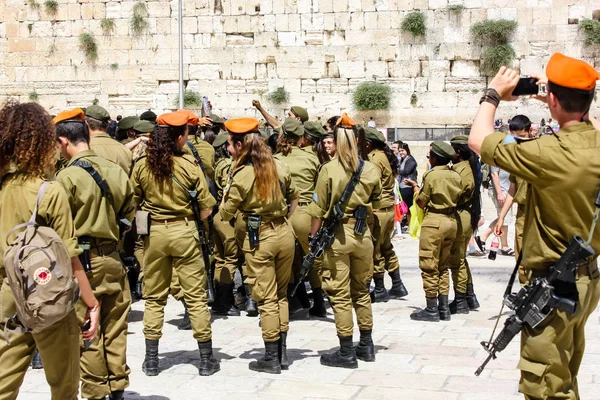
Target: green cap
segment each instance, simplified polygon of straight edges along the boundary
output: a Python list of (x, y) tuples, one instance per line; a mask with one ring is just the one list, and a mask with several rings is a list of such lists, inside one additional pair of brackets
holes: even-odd
[(212, 146), (216, 148), (221, 146), (226, 143), (228, 139), (228, 135), (229, 135), (227, 131), (223, 131), (216, 136), (212, 144)]
[(440, 156), (446, 158), (452, 158), (457, 155), (456, 154), (456, 153), (450, 144), (447, 143), (442, 141), (436, 141), (432, 143), (431, 147), (431, 151)]
[(298, 137), (304, 136), (305, 132), (304, 131), (304, 127), (302, 123), (292, 118), (286, 118), (283, 124), (283, 129), (286, 135), (290, 135)]
[(381, 133), (381, 132), (374, 128), (369, 127), (365, 127), (367, 128), (364, 128), (366, 138), (371, 141), (377, 141), (375, 142), (385, 143), (385, 138)]
[(157, 118), (157, 115), (153, 112), (151, 110), (147, 110), (140, 115), (140, 120), (150, 121), (151, 122), (155, 123)]
[(322, 126), (322, 125), (316, 122), (312, 121), (307, 121), (305, 122), (304, 123), (304, 130), (306, 135), (314, 139), (320, 139), (324, 134), (325, 136), (325, 131)]
[(224, 122), (223, 121), (218, 115), (214, 114), (210, 114), (209, 117), (212, 121), (212, 124), (215, 125), (223, 125)]
[(455, 136), (455, 137), (451, 139), (450, 143), (453, 144), (462, 144), (467, 145), (468, 143), (468, 136), (461, 135), (459, 136)]
[(140, 120), (140, 118), (136, 116), (129, 116), (121, 119), (118, 124), (118, 130), (126, 130), (134, 128), (135, 124)]
[(93, 105), (86, 108), (85, 113), (86, 116), (97, 120), (104, 121), (110, 119), (110, 115), (107, 110), (100, 106), (97, 105)]
[(143, 133), (147, 133), (152, 132), (155, 126), (155, 124), (149, 121), (145, 120), (138, 120), (133, 127), (133, 129), (137, 132)]
[(302, 122), (304, 122), (308, 121), (309, 117), (307, 110), (305, 108), (298, 106), (292, 106), (290, 110), (295, 116), (299, 117)]

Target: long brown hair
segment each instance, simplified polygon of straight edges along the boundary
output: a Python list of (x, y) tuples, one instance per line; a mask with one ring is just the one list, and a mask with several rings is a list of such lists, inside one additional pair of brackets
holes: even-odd
[(282, 194), (276, 164), (270, 149), (259, 134), (250, 133), (243, 136), (243, 139), (237, 135), (231, 135), (233, 143), (242, 142), (242, 147), (239, 156), (236, 161), (235, 168), (241, 165), (251, 164), (254, 168), (256, 190), (260, 199), (264, 202), (268, 204), (278, 201), (282, 199)]
[(0, 111), (0, 175), (13, 162), (19, 170), (26, 171), (28, 175), (35, 177), (44, 177), (56, 159), (55, 129), (48, 114), (44, 108), (38, 104), (31, 102), (22, 104), (13, 100), (9, 100)]
[(186, 125), (180, 127), (162, 126), (156, 126), (151, 134), (146, 148), (147, 160), (148, 165), (155, 179), (160, 183), (164, 183), (171, 177), (173, 166), (173, 155), (180, 155), (184, 153), (177, 148), (176, 141), (178, 137), (185, 134)]
[(297, 146), (300, 138), (296, 136), (290, 135), (285, 135), (283, 132), (279, 134), (277, 145), (277, 152), (281, 153), (282, 155), (287, 156), (292, 150), (292, 146)]

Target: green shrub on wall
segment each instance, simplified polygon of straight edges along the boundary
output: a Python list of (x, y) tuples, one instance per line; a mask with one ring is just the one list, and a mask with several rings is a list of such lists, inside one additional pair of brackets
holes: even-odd
[(584, 43), (587, 45), (595, 45), (600, 44), (600, 21), (588, 19), (584, 19), (580, 24), (580, 29), (583, 33), (585, 37)]
[(375, 82), (363, 82), (357, 86), (353, 94), (352, 102), (355, 108), (360, 111), (369, 110), (385, 110), (389, 109), (391, 100), (391, 89), (388, 85)]
[(267, 100), (271, 103), (277, 105), (283, 104), (289, 101), (289, 94), (285, 89), (284, 87), (278, 87), (267, 95)]
[(199, 93), (189, 90), (185, 90), (184, 93), (184, 106), (189, 107), (194, 106), (198, 106), (198, 107), (202, 105), (202, 99)]
[(102, 31), (105, 36), (112, 35), (110, 34), (114, 33), (115, 28), (115, 24), (114, 19), (110, 18), (105, 18), (101, 20), (100, 24)]
[(58, 2), (55, 0), (46, 0), (44, 4), (47, 14), (54, 17), (57, 13), (58, 9)]
[(485, 20), (475, 24), (471, 27), (470, 32), (474, 41), (481, 43), (487, 46), (484, 50), (481, 57), (481, 71), (488, 76), (494, 76), (501, 66), (510, 66), (515, 57), (515, 52), (511, 45), (508, 43), (512, 37), (517, 27), (517, 22), (503, 19), (497, 20)]
[(145, 3), (139, 2), (134, 5), (133, 9), (133, 13), (132, 17), (130, 21), (130, 25), (132, 36), (137, 37), (141, 36), (147, 32), (149, 28), (149, 24), (145, 17), (148, 17), (148, 13)]
[(422, 12), (418, 11), (413, 11), (406, 15), (402, 23), (401, 27), (402, 31), (410, 33), (416, 37), (423, 37), (426, 33), (425, 16)]
[(79, 48), (83, 51), (87, 61), (92, 64), (95, 64), (98, 59), (98, 50), (96, 42), (94, 38), (91, 34), (85, 32), (79, 35)]
[(494, 76), (502, 66), (510, 67), (511, 64), (515, 56), (515, 52), (511, 45), (505, 44), (493, 46), (487, 48), (482, 55), (482, 59), (481, 70), (488, 76)]

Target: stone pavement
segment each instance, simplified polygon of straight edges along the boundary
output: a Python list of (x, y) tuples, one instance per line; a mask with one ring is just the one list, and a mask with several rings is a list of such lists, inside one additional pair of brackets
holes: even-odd
[[(128, 352), (128, 362), (131, 369), (131, 384), (126, 393), (126, 399), (155, 400), (180, 399), (310, 399), (323, 398), (338, 399), (511, 400), (522, 399), (517, 390), (519, 373), (516, 369), (519, 345), (517, 339), (494, 360), (490, 362), (480, 377), (475, 377), (474, 372), (487, 356), (479, 343), (489, 338), (501, 305), (501, 298), (514, 263), (512, 257), (499, 256), (495, 262), (484, 258), (468, 258), (473, 270), (476, 293), (482, 306), (478, 312), (453, 317), (450, 322), (428, 323), (411, 321), (408, 314), (425, 304), (418, 264), (418, 241), (406, 236), (393, 240), (400, 259), (402, 275), (410, 294), (404, 299), (374, 304), (374, 339), (377, 349), (377, 361), (373, 363), (360, 362), (357, 370), (324, 367), (319, 364), (320, 354), (338, 346), (331, 309), (327, 319), (305, 319), (292, 321), (288, 341), (288, 353), (293, 365), (280, 375), (258, 373), (248, 370), (248, 362), (262, 354), (263, 348), (258, 319), (244, 316), (213, 319), (213, 340), (217, 356), (221, 361), (221, 371), (210, 377), (198, 377), (198, 349), (190, 331), (178, 331), (176, 326), (183, 314), (183, 306), (171, 299), (167, 305), (164, 332), (159, 349), (161, 373), (156, 377), (146, 377), (141, 370), (144, 353), (144, 339), (142, 333), (143, 301), (132, 306)], [(597, 309), (588, 321), (586, 350), (579, 378), (581, 399), (600, 399), (600, 354), (599, 319), (600, 313)], [(31, 371), (27, 373), (19, 398), (25, 400), (49, 399), (49, 390), (42, 371)], [(486, 200), (486, 216), (492, 213)]]

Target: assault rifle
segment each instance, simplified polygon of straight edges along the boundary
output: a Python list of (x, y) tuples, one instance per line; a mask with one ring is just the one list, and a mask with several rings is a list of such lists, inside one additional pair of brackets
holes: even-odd
[[(524, 287), (517, 293), (510, 293), (516, 270), (514, 272), (504, 297), (504, 305), (513, 310), (514, 314), (505, 321), (504, 327), (493, 342), (481, 342), (482, 347), (490, 354), (474, 374), (478, 377), (491, 359), (496, 359), (496, 353), (504, 350), (515, 336), (526, 326), (534, 328), (544, 320), (553, 310), (558, 309), (570, 314), (575, 313), (577, 306), (577, 293), (572, 291), (565, 296), (561, 293), (556, 293), (555, 288), (559, 285), (574, 285), (574, 276), (575, 268), (589, 257), (595, 254), (589, 243), (585, 241), (580, 237), (575, 235), (562, 255), (555, 265), (551, 267), (547, 276), (535, 279)], [(568, 294), (575, 294), (569, 297)]]

